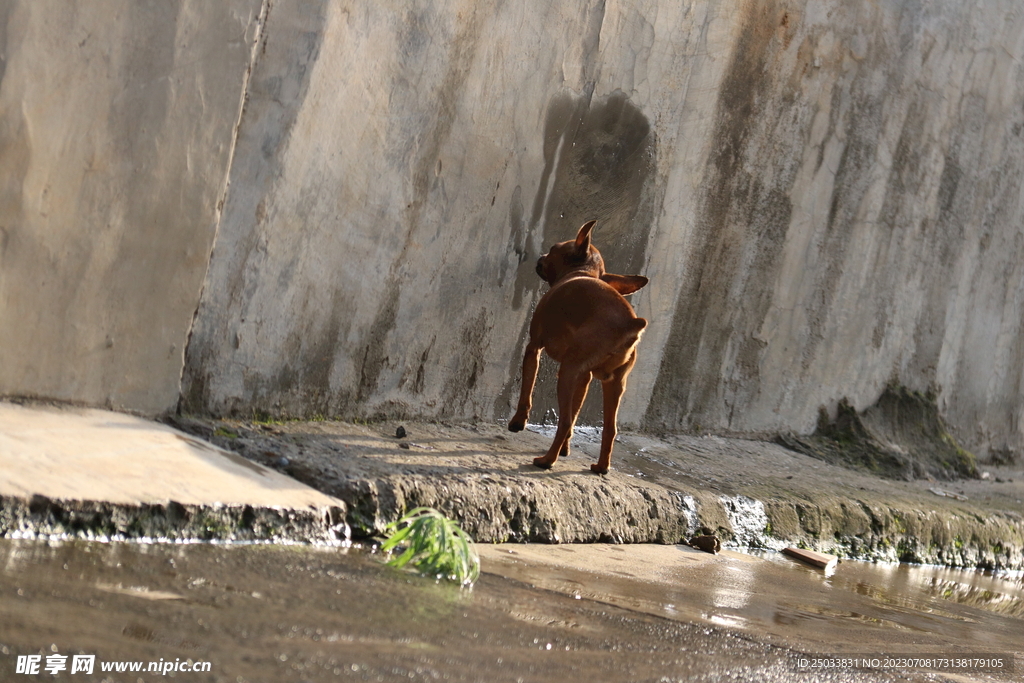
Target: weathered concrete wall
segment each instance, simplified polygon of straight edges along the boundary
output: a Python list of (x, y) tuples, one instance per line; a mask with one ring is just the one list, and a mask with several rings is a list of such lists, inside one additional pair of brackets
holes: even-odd
[[(306, 3), (278, 0), (257, 39), (256, 2), (198, 8), (183, 1), (171, 22), (151, 6), (106, 5), (128, 18), (112, 23), (96, 8), (55, 32), (36, 3), (13, 4), (6, 14), (5, 74), (0, 82), (4, 153), (0, 392), (52, 395), (158, 411), (172, 405), (191, 313), (199, 303), (180, 386), (185, 409), (204, 412), (504, 418), (510, 413), (530, 310), (542, 291), (532, 265), (538, 255), (591, 217), (611, 271), (646, 273), (652, 282), (632, 300), (650, 322), (623, 407), (622, 422), (654, 429), (810, 431), (821, 407), (845, 397), (864, 409), (892, 379), (915, 389), (933, 388), (958, 437), (976, 450), (1021, 448), (1024, 282), (1021, 185), (1024, 160), (1024, 14), (1013, 1), (864, 2), (526, 2)], [(536, 419), (552, 404), (552, 368), (542, 371)], [(80, 59), (79, 27), (94, 24), (95, 59)], [(94, 182), (95, 160), (115, 154), (116, 169)], [(215, 223), (216, 240), (201, 299), (196, 297)], [(89, 82), (59, 98), (48, 83)], [(216, 209), (230, 157), (229, 186), (219, 219)], [(242, 88), (248, 99), (236, 132), (232, 126)], [(189, 58), (188, 40), (209, 50), (209, 58)], [(35, 79), (31, 67), (42, 60), (54, 73)], [(59, 190), (60, 220), (45, 215)], [(59, 273), (44, 290), (38, 272)]]
[(649, 425), (811, 429), (816, 407), (848, 395), (859, 409), (872, 403), (890, 378), (917, 389), (937, 388), (945, 415), (972, 448), (1021, 445), (1022, 305), (1024, 286), (1021, 185), (1024, 144), (1021, 134), (1024, 94), (1024, 16), (1014, 3), (817, 3), (742, 17), (738, 42), (716, 94), (712, 149), (704, 163), (695, 199), (697, 214), (686, 243), (694, 257), (686, 267), (646, 419)]
[[(347, 414), (408, 413), (441, 416), (505, 417), (514, 393), (529, 314), (541, 291), (532, 264), (549, 243), (567, 237), (588, 217), (600, 217), (599, 240), (612, 267), (624, 271), (674, 268), (685, 247), (693, 192), (684, 185), (703, 157), (721, 64), (706, 58), (709, 42), (728, 51), (731, 21), (715, 21), (707, 5), (623, 7), (594, 3), (480, 5), (472, 2), (432, 2), (405, 9), (329, 4), (315, 14), (286, 3), (275, 4), (253, 76), (213, 262), (189, 350), (183, 389), (186, 408), (202, 411)], [(659, 321), (624, 420), (639, 422), (653, 384), (678, 284), (670, 274), (635, 299), (642, 312)], [(651, 246), (676, 250), (668, 263), (651, 262)], [(663, 217), (669, 183), (677, 185), (668, 222)], [(550, 366), (537, 391), (551, 394)]]
[[(568, 3), (545, 6), (449, 1), (390, 7), (328, 3), (314, 13), (285, 2), (275, 4), (249, 93), (228, 199), (187, 363), (183, 391), (189, 408), (209, 411), (504, 417), (510, 408), (529, 313), (541, 290), (531, 266), (537, 255), (589, 218), (600, 219), (596, 239), (613, 271), (647, 273), (653, 282), (633, 300), (651, 322), (624, 406), (623, 422), (664, 429), (811, 430), (819, 408), (847, 395), (860, 408), (872, 403), (892, 378), (919, 390), (933, 385), (958, 434), (974, 448), (1020, 446), (1021, 299), (1024, 295), (1021, 187), (1024, 18), (1013, 2), (946, 3)], [(537, 390), (553, 394), (549, 370)]]
[(208, 3), (200, 0), (142, 3), (131, 0), (98, 0), (90, 3), (10, 0), (0, 3), (0, 395), (31, 395), (127, 408), (152, 413), (175, 407), (187, 335), (207, 266), (216, 222), (216, 204), (223, 195), (230, 150), (260, 6), (259, 0)]

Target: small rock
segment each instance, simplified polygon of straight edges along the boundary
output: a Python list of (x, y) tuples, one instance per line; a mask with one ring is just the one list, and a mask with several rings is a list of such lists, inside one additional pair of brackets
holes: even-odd
[(411, 449), (411, 445), (407, 442), (403, 442), (399, 444), (399, 447), (403, 449)]
[(720, 540), (714, 535), (704, 535), (700, 536), (695, 536), (688, 540), (688, 545), (709, 553), (716, 554), (720, 551), (721, 545)]
[(283, 456), (274, 461), (275, 466), (281, 468), (287, 467), (290, 463), (289, 459)]
[(404, 426), (398, 426), (395, 434), (396, 438), (401, 439), (405, 438), (407, 436), (407, 432)]
[(991, 474), (990, 473), (986, 471), (981, 474), (980, 477), (983, 480), (987, 480), (991, 478)]

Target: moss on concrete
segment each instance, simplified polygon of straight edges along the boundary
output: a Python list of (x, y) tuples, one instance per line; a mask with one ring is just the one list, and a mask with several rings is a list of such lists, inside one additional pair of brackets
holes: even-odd
[(778, 443), (799, 452), (832, 463), (863, 470), (879, 476), (896, 479), (932, 478), (944, 480), (978, 476), (977, 462), (973, 454), (959, 446), (941, 416), (933, 394), (916, 392), (896, 384), (890, 384), (875, 404), (860, 413), (845, 399), (839, 402), (835, 419), (830, 419), (826, 410), (822, 407), (816, 432), (809, 436), (786, 434), (778, 436)]
[(29, 499), (0, 495), (0, 537), (64, 537), (120, 539), (148, 539), (224, 541), (332, 542), (347, 541), (350, 537), (343, 507), (327, 509), (291, 509), (237, 505), (183, 505), (178, 503), (129, 505), (87, 500), (58, 500), (36, 495)]
[(920, 510), (894, 500), (883, 503), (825, 497), (813, 505), (794, 500), (778, 499), (766, 506), (773, 530), (788, 541), (844, 557), (878, 561), (922, 563), (959, 567), (994, 568), (1024, 568), (1024, 536), (1020, 517), (1009, 514), (979, 515), (969, 510)]

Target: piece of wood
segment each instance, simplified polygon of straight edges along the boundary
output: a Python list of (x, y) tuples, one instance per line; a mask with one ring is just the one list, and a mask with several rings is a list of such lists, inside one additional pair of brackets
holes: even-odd
[(788, 556), (816, 567), (829, 571), (835, 568), (838, 562), (838, 558), (836, 556), (820, 553), (813, 551), (791, 547), (787, 547), (782, 552)]
[(934, 494), (940, 496), (953, 498), (957, 500), (966, 501), (969, 499), (966, 495), (956, 493), (949, 491), (936, 488), (930, 488), (929, 490)]

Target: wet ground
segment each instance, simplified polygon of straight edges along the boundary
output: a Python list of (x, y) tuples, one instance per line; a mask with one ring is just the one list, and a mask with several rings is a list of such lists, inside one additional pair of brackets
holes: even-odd
[(937, 567), (845, 561), (828, 573), (774, 552), (742, 553), (725, 550), (715, 556), (684, 546), (631, 545), (479, 546), (489, 571), (540, 587), (669, 618), (730, 627), (806, 651), (828, 652), (905, 651), (1011, 651), (1024, 649), (1024, 580), (1019, 573), (990, 574)]
[[(655, 681), (700, 680), (761, 681), (1015, 680), (1010, 675), (974, 674), (956, 677), (904, 670), (818, 674), (796, 673), (797, 662), (809, 652), (878, 652), (1004, 652), (1015, 648), (1020, 670), (1023, 590), (1020, 579), (924, 568), (884, 567), (844, 562), (831, 578), (778, 556), (706, 555), (676, 546), (482, 546), (484, 575), (470, 593), (382, 566), (379, 557), (364, 550), (308, 546), (108, 543), (1, 540), (0, 545), (0, 680), (149, 681), (166, 679), (155, 673), (101, 673), (102, 665), (120, 662), (210, 662), (209, 672), (166, 674), (182, 681), (320, 681), (344, 679), (376, 681)], [(50, 656), (97, 655), (93, 676), (65, 671), (33, 677), (14, 673), (18, 655)]]

